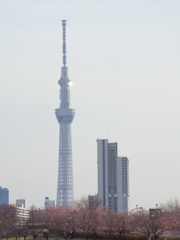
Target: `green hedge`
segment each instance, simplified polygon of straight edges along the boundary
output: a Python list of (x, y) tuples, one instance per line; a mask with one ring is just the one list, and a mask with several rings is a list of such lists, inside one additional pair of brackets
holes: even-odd
[[(119, 234), (112, 234), (111, 236), (111, 240), (143, 240), (147, 240), (146, 236), (142, 235), (138, 235), (126, 234), (121, 235), (121, 239), (120, 238)], [(110, 235), (107, 233), (101, 233), (103, 232), (99, 233), (100, 232), (93, 234), (95, 233), (91, 232), (87, 234), (87, 237), (90, 239), (105, 239), (110, 240)], [(85, 234), (82, 232), (78, 232), (77, 234), (76, 232), (76, 237), (79, 238), (85, 238)], [(171, 240), (173, 240), (172, 238)]]

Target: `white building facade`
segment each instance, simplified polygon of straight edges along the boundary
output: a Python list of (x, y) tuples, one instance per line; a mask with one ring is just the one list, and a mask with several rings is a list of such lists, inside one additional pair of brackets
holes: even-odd
[(129, 188), (129, 161), (127, 157), (118, 157), (118, 143), (108, 143), (108, 139), (97, 139), (97, 143), (98, 177), (98, 198), (102, 200), (102, 205), (115, 212), (119, 212), (128, 211)]
[(26, 208), (22, 207), (17, 207), (16, 205), (16, 209), (15, 207), (16, 211), (17, 223), (21, 225), (23, 225), (29, 220), (30, 214), (30, 210)]

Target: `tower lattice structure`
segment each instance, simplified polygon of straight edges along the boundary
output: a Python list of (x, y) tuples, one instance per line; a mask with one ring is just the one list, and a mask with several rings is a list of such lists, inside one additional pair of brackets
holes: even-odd
[(63, 65), (61, 68), (61, 77), (58, 83), (60, 86), (60, 106), (55, 112), (58, 121), (60, 126), (59, 141), (59, 154), (58, 173), (57, 194), (56, 205), (65, 205), (69, 206), (73, 203), (74, 199), (73, 186), (73, 168), (72, 155), (71, 132), (71, 124), (74, 118), (75, 113), (74, 109), (70, 108), (70, 80), (68, 77), (68, 68), (66, 65), (66, 20), (62, 20), (63, 38)]

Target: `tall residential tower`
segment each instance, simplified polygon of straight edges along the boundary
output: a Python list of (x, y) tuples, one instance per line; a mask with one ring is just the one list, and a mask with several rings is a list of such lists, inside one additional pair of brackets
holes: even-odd
[(125, 157), (118, 157), (118, 147), (117, 143), (108, 143), (108, 139), (97, 139), (97, 148), (98, 170), (98, 198), (102, 201), (102, 205), (115, 212), (129, 211), (128, 210), (129, 187), (129, 160)]
[(62, 20), (63, 36), (63, 65), (61, 68), (61, 77), (58, 83), (60, 86), (60, 107), (56, 111), (56, 116), (60, 126), (59, 141), (59, 158), (58, 173), (57, 194), (56, 205), (66, 205), (68, 206), (72, 204), (74, 200), (73, 189), (73, 171), (72, 156), (71, 133), (71, 124), (73, 120), (75, 113), (74, 109), (70, 108), (70, 80), (68, 77), (68, 68), (66, 65), (66, 20)]

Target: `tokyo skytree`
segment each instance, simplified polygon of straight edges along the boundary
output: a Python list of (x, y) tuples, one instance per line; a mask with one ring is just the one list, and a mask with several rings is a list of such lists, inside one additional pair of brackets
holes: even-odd
[(59, 156), (58, 171), (57, 194), (56, 205), (62, 205), (71, 206), (74, 200), (73, 185), (73, 168), (72, 155), (71, 132), (71, 124), (73, 120), (75, 114), (75, 110), (70, 107), (70, 85), (71, 81), (68, 77), (68, 68), (66, 65), (66, 20), (62, 20), (63, 36), (63, 65), (61, 68), (61, 76), (58, 82), (60, 86), (60, 104), (59, 108), (55, 110), (55, 113), (60, 126), (59, 141)]

